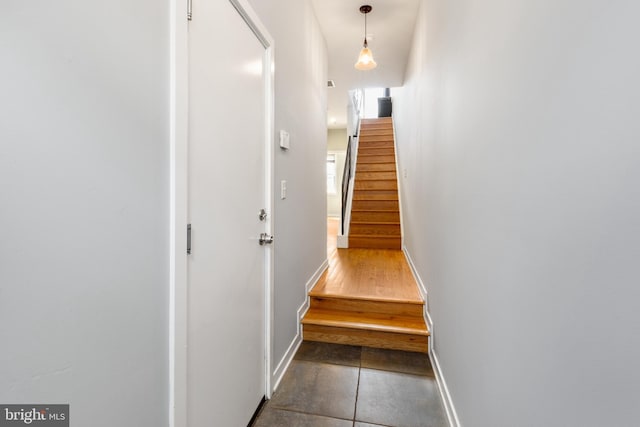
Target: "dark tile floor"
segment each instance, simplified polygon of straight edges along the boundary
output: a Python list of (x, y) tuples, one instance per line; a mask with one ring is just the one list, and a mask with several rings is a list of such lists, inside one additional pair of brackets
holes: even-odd
[(448, 425), (429, 359), (426, 354), (322, 343), (303, 342), (271, 400), (264, 407), (252, 427), (375, 427), (382, 426), (405, 427), (447, 427)]

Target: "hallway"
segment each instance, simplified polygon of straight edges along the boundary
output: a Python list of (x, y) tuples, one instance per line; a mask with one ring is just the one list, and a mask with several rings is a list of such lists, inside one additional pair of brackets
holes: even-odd
[[(446, 417), (433, 370), (427, 355), (423, 353), (319, 342), (303, 341), (272, 399), (265, 405), (253, 427), (280, 427), (297, 426), (320, 427), (425, 426), (433, 427), (448, 426)], [(339, 229), (339, 219), (327, 218), (327, 253), (333, 272), (331, 279), (319, 282), (315, 288), (331, 286), (318, 292), (340, 293), (365, 298), (371, 295), (399, 300), (422, 300), (401, 251), (372, 251), (385, 254), (388, 260), (381, 264), (379, 256), (366, 257), (371, 251), (355, 249), (336, 249), (336, 235)], [(344, 267), (336, 269), (343, 258)], [(392, 282), (399, 286), (385, 286)]]

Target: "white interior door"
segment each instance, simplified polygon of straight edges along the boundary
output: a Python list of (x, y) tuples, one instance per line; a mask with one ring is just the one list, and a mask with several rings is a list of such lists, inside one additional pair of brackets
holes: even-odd
[(229, 1), (213, 1), (193, 0), (193, 19), (189, 24), (189, 78), (188, 221), (192, 226), (191, 253), (188, 258), (187, 415), (189, 427), (246, 426), (265, 393), (266, 370), (265, 363), (265, 309), (268, 245), (259, 245), (259, 235), (268, 231), (268, 221), (259, 219), (259, 210), (268, 207), (268, 180), (265, 87), (270, 71), (266, 64), (265, 47), (247, 21)]

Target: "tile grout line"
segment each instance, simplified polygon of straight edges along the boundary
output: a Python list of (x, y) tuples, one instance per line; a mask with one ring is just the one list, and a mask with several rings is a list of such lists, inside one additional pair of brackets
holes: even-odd
[(355, 426), (357, 410), (358, 399), (359, 393), (359, 389), (361, 373), (362, 365), (362, 352), (363, 348), (361, 345), (360, 349), (360, 353), (358, 369), (358, 377), (356, 389), (356, 393), (355, 400), (353, 418), (353, 426)]

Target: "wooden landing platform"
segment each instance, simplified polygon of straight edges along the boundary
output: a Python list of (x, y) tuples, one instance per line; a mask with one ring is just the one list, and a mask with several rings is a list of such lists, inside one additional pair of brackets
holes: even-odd
[(329, 267), (310, 292), (310, 308), (302, 321), (305, 340), (357, 345), (420, 352), (427, 352), (429, 332), (424, 322), (423, 314), (424, 304), (415, 281), (403, 253), (399, 250), (377, 249), (337, 249), (329, 256)]
[(364, 299), (403, 302), (423, 304), (417, 285), (402, 251), (382, 249), (336, 249), (329, 257), (329, 267), (310, 292), (309, 296), (326, 297), (342, 297), (354, 299)]

